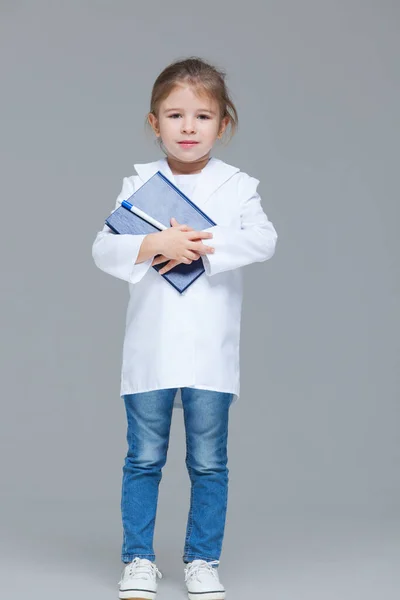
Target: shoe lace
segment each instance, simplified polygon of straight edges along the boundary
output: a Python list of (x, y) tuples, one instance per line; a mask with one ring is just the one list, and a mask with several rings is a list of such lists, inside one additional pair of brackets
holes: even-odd
[(140, 577), (148, 579), (149, 577), (153, 577), (157, 576), (162, 579), (162, 574), (157, 567), (155, 563), (135, 557), (135, 559), (129, 564), (127, 573), (131, 577), (136, 574), (140, 574)]
[(219, 560), (209, 561), (209, 562), (203, 560), (194, 564), (190, 565), (185, 568), (185, 581), (189, 581), (189, 579), (196, 577), (198, 581), (200, 581), (199, 576), (201, 570), (205, 570), (209, 573), (210, 571), (214, 577), (218, 580), (218, 575), (216, 570), (212, 565), (219, 565)]

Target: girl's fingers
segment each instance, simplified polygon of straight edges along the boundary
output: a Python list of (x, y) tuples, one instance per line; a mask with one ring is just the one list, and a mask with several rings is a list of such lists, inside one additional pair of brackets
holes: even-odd
[(190, 250), (195, 252), (200, 255), (204, 255), (212, 253), (214, 253), (214, 248), (211, 246), (206, 245), (208, 244), (204, 244), (200, 241), (198, 242), (192, 242)]
[(173, 227), (177, 227), (182, 231), (192, 232), (190, 237), (189, 238), (190, 240), (201, 239), (209, 239), (213, 237), (213, 234), (210, 232), (201, 231), (197, 231), (193, 228), (186, 224), (179, 224), (173, 216), (171, 219), (171, 223)]
[(190, 240), (203, 239), (209, 239), (213, 237), (213, 234), (210, 232), (203, 231), (199, 231), (191, 230), (191, 232), (189, 234), (189, 238)]
[(175, 260), (170, 260), (161, 270), (160, 268), (159, 274), (161, 274), (161, 275), (169, 271), (173, 268), (178, 264), (179, 264), (179, 261)]
[(190, 248), (187, 252), (188, 255), (187, 258), (193, 261), (194, 260), (196, 260), (200, 258), (200, 254), (197, 252), (191, 249)]
[(193, 228), (186, 224), (180, 224), (175, 218), (171, 218), (171, 223), (172, 227), (178, 227), (180, 230), (185, 231), (193, 231)]
[(180, 229), (182, 231), (194, 231), (194, 228), (193, 228), (186, 224), (180, 224), (175, 218), (171, 218), (171, 223), (172, 227), (176, 227)]
[(162, 255), (156, 256), (155, 256), (151, 265), (152, 266), (162, 263), (169, 260), (167, 257), (161, 254)]
[(194, 229), (188, 225), (184, 224), (183, 225), (179, 225), (178, 228), (182, 231), (194, 231)]

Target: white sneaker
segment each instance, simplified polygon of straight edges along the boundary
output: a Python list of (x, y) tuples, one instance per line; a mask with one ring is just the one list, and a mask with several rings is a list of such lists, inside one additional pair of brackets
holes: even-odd
[(204, 560), (197, 559), (188, 563), (185, 569), (185, 581), (188, 591), (188, 596), (189, 600), (225, 600), (225, 588), (219, 580), (217, 568), (212, 566), (220, 564), (218, 560), (208, 562)]
[(125, 566), (121, 574), (121, 579), (118, 583), (119, 587), (119, 598), (127, 600), (133, 599), (136, 600), (155, 600), (157, 592), (157, 576), (162, 579), (162, 575), (155, 563), (145, 558), (135, 557), (133, 561)]

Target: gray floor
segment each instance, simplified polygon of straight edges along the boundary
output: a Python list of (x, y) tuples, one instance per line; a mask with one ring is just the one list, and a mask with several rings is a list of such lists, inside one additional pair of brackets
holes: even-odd
[[(400, 593), (400, 521), (391, 517), (343, 516), (279, 516), (252, 512), (251, 519), (242, 515), (230, 515), (227, 525), (219, 572), (230, 599), (257, 598), (265, 600), (398, 600)], [(98, 600), (117, 598), (117, 584), (121, 570), (118, 507), (51, 502), (31, 501), (25, 504), (20, 501), (3, 504), (1, 547), (1, 598), (22, 593), (32, 598), (66, 600), (94, 597)], [(183, 518), (174, 532), (160, 507), (156, 526), (155, 547), (157, 565), (163, 575), (158, 587), (160, 599), (186, 598), (180, 542), (183, 538), (185, 522)]]

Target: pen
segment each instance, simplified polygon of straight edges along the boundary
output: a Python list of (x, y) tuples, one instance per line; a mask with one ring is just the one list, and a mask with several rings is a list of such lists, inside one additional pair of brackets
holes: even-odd
[(160, 230), (164, 230), (168, 228), (167, 227), (140, 209), (128, 202), (128, 201), (124, 200), (121, 204), (123, 207), (129, 210), (149, 223)]

